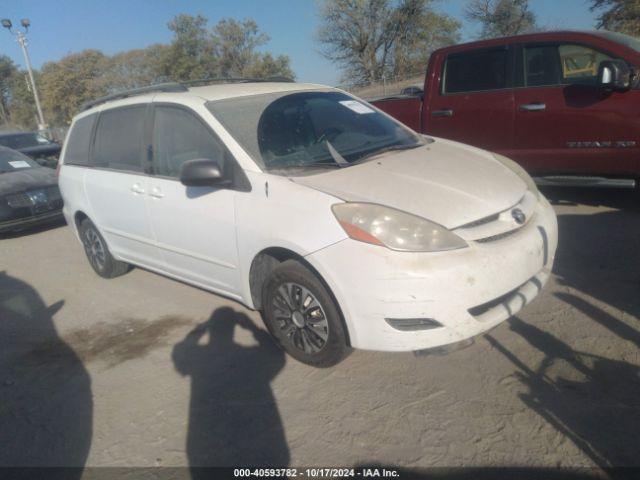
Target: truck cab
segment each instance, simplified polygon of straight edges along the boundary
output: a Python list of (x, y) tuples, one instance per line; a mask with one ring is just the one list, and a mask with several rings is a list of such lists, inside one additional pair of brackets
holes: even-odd
[(538, 33), (469, 43), (440, 49), (431, 56), (425, 78), (423, 95), (378, 99), (373, 104), (423, 133), (455, 140), (505, 155), (515, 160), (543, 183), (588, 185), (633, 186), (640, 175), (640, 90), (636, 73), (640, 62), (640, 40), (626, 35), (606, 31), (586, 32), (567, 32)]

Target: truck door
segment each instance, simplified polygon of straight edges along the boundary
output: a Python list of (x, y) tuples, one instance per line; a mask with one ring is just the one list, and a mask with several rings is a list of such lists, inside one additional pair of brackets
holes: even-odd
[(512, 52), (506, 45), (496, 47), (452, 53), (433, 64), (438, 73), (430, 82), (430, 87), (425, 97), (424, 125), (426, 133), (458, 141), (489, 150), (501, 152), (511, 149), (513, 136), (514, 114), (514, 93), (511, 87), (512, 79)]
[(523, 87), (515, 89), (516, 121), (513, 151), (506, 153), (534, 174), (544, 174), (621, 175), (634, 173), (638, 167), (636, 159), (638, 155), (638, 128), (634, 126), (637, 116), (637, 104), (640, 93), (636, 90), (621, 93), (605, 91), (596, 85), (599, 62), (613, 57), (608, 54), (586, 45), (559, 42), (525, 44), (518, 49), (517, 64), (521, 77), (516, 81)]

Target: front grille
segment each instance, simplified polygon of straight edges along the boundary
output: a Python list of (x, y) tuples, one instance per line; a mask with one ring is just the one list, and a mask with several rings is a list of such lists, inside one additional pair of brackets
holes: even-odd
[(498, 241), (508, 237), (520, 231), (521, 227), (513, 230), (509, 231), (496, 235), (483, 238), (475, 240), (477, 241), (475, 242), (482, 243), (488, 243)]
[(465, 229), (477, 227), (494, 221), (498, 220), (499, 216), (499, 213), (465, 224), (460, 227), (457, 228), (463, 228)]
[(495, 307), (499, 305), (508, 299), (512, 296), (518, 291), (520, 287), (518, 287), (509, 292), (490, 301), (480, 305), (468, 309), (468, 311), (473, 317), (478, 317)]

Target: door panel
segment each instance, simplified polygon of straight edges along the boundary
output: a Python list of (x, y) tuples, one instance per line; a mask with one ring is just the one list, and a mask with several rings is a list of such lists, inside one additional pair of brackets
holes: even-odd
[(514, 96), (511, 87), (511, 51), (504, 47), (468, 51), (451, 55), (440, 65), (433, 65), (442, 72), (441, 85), (435, 88), (430, 88), (424, 120), (428, 133), (494, 151), (504, 151), (511, 148), (514, 122)]
[(584, 45), (561, 44), (527, 45), (522, 48), (523, 88), (516, 89), (515, 97), (516, 109), (516, 124), (513, 150), (507, 154), (534, 174), (583, 174), (622, 175), (635, 173), (640, 165), (638, 160), (640, 137), (640, 127), (635, 106), (640, 92), (634, 91), (623, 93), (605, 91), (597, 86), (597, 66), (601, 60), (612, 58)]
[(85, 175), (85, 189), (91, 208), (91, 218), (104, 236), (112, 252), (117, 256), (130, 261), (157, 268), (162, 262), (158, 251), (154, 244), (154, 238), (146, 206), (148, 179), (143, 173), (143, 162), (147, 105), (143, 104), (106, 110), (100, 114), (91, 153), (90, 167)]
[(151, 221), (158, 244), (165, 262), (165, 270), (184, 279), (230, 295), (237, 295), (240, 289), (235, 224), (235, 199), (236, 191), (214, 187), (185, 187), (178, 179), (181, 166), (185, 161), (202, 158), (216, 160), (220, 163), (225, 176), (232, 174), (232, 158), (218, 137), (192, 112), (184, 108), (166, 105), (158, 105), (154, 107), (153, 124), (153, 174), (150, 178), (148, 202)]
[(85, 176), (85, 186), (91, 209), (92, 219), (104, 236), (111, 251), (117, 256), (130, 261), (151, 267), (160, 268), (162, 262), (158, 251), (154, 244), (154, 238), (151, 228), (146, 205), (147, 177), (143, 175), (130, 174), (123, 172), (98, 169), (88, 169)]

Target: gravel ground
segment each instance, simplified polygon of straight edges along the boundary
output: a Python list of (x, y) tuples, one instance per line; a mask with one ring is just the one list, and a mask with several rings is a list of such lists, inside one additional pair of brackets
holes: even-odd
[(589, 191), (549, 192), (559, 214), (560, 244), (553, 277), (544, 292), (529, 307), (465, 349), (442, 355), (420, 356), (357, 351), (336, 367), (320, 371), (300, 364), (276, 349), (265, 333), (259, 316), (234, 302), (137, 268), (115, 280), (103, 280), (93, 273), (69, 228), (52, 228), (0, 240), (0, 465), (159, 466), (257, 464), (304, 466), (349, 466), (373, 463), (402, 466), (607, 466), (640, 465), (640, 200), (627, 192)]

